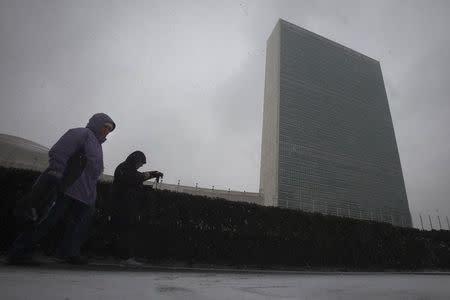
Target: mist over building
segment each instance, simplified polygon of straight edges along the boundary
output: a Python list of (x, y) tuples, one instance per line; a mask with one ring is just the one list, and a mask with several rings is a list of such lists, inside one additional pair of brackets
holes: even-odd
[[(187, 186), (180, 183), (159, 183), (156, 188), (215, 198), (289, 208), (353, 218), (382, 221), (402, 226), (411, 226), (411, 219), (402, 171), (387, 97), (379, 62), (348, 48), (280, 19), (268, 40), (267, 48), (261, 156), (260, 193), (217, 189), (213, 187)], [(4, 134), (0, 136), (0, 165), (42, 171), (48, 166), (48, 148), (31, 141)], [(103, 175), (102, 180), (111, 181), (113, 176)]]

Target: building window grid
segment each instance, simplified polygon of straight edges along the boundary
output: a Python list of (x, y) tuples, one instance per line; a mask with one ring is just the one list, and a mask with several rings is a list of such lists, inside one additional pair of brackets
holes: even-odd
[[(331, 128), (336, 121), (341, 127), (341, 135), (337, 132), (330, 131), (326, 128), (321, 128), (322, 123), (304, 115), (300, 103), (294, 103), (299, 99), (295, 94), (291, 95), (282, 90), (280, 100), (286, 106), (284, 110), (280, 104), (280, 133), (279, 164), (290, 164), (300, 169), (298, 173), (280, 168), (280, 190), (290, 188), (289, 199), (285, 204), (291, 207), (297, 206), (306, 210), (309, 204), (317, 206), (317, 210), (321, 212), (321, 204), (326, 207), (326, 212), (335, 210), (336, 214), (343, 215), (346, 207), (349, 215), (367, 219), (372, 218), (382, 221), (388, 219), (395, 223), (399, 220), (401, 214), (393, 209), (391, 213), (381, 210), (378, 214), (375, 207), (371, 212), (365, 212), (361, 209), (362, 205), (353, 199), (345, 200), (346, 190), (345, 182), (353, 184), (360, 173), (369, 172), (367, 180), (371, 180), (376, 184), (386, 184), (385, 194), (396, 194), (395, 184), (387, 185), (386, 175), (393, 178), (401, 173), (401, 169), (389, 167), (378, 162), (398, 159), (398, 153), (390, 158), (388, 153), (367, 156), (363, 146), (360, 153), (345, 154), (349, 150), (329, 142), (346, 135), (350, 136), (356, 132), (351, 126), (351, 122), (346, 123), (343, 119), (335, 118), (330, 123)], [(384, 87), (382, 83), (370, 86), (371, 97), (367, 97), (364, 82), (378, 75), (378, 69), (371, 66), (364, 69), (364, 64), (357, 65), (357, 71), (363, 76), (359, 79), (351, 78), (341, 78), (345, 80), (356, 80), (356, 86), (364, 86), (361, 90), (351, 84), (346, 85), (339, 81), (338, 88), (329, 84), (322, 84), (328, 81), (320, 66), (314, 76), (325, 76), (324, 78), (316, 78), (320, 85), (313, 85), (309, 82), (301, 81), (295, 77), (295, 72), (290, 76), (289, 66), (284, 65), (282, 60), (281, 69), (288, 70), (280, 73), (281, 85), (286, 84), (303, 85), (302, 91), (308, 91), (302, 98), (311, 108), (316, 107), (311, 111), (318, 115), (323, 107), (333, 113), (342, 113), (343, 106), (353, 105), (353, 114), (361, 113), (361, 117), (368, 118), (364, 111), (378, 112), (387, 111), (377, 128), (372, 129), (372, 134), (379, 134), (386, 138), (386, 132), (392, 133), (388, 139), (395, 142), (391, 120), (384, 94)], [(298, 143), (302, 142), (302, 138), (314, 142), (310, 145), (310, 151), (303, 151), (294, 147), (284, 147), (281, 143), (294, 140)], [(310, 136), (307, 130), (299, 129), (300, 134), (292, 136), (290, 131), (302, 125), (303, 119), (316, 127)], [(334, 157), (331, 153), (316, 154), (322, 149), (333, 149), (337, 146)], [(326, 162), (336, 159), (346, 162), (339, 165)], [(303, 185), (313, 184), (313, 188), (303, 190), (298, 186)], [(375, 199), (382, 197), (383, 193), (372, 191)], [(326, 143), (316, 137), (317, 134), (326, 137)], [(302, 58), (296, 59), (295, 53), (291, 53), (294, 57), (295, 63), (301, 63)], [(329, 61), (320, 61), (315, 64), (329, 64)], [(344, 55), (346, 63), (353, 58)], [(338, 68), (343, 73), (348, 73), (348, 69)], [(333, 193), (329, 189), (338, 193), (333, 202)], [(281, 198), (282, 194), (280, 191), (280, 200), (280, 204), (284, 202)], [(365, 191), (354, 191), (356, 195)], [(371, 129), (362, 127), (360, 131)], [(336, 98), (343, 102), (332, 101)], [(306, 202), (312, 198), (317, 198), (312, 201)], [(282, 46), (281, 51), (288, 48)]]

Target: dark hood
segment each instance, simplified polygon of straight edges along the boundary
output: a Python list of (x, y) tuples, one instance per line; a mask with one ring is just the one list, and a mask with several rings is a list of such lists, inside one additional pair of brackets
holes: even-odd
[(107, 139), (102, 139), (99, 134), (100, 130), (104, 125), (106, 123), (111, 123), (113, 126), (113, 130), (115, 129), (116, 125), (112, 119), (107, 115), (104, 113), (96, 113), (90, 118), (88, 124), (85, 126), (89, 129), (95, 134), (101, 143), (102, 143)]
[(144, 153), (140, 151), (135, 151), (128, 156), (126, 160), (126, 163), (130, 165), (135, 166), (140, 162), (145, 164), (146, 162), (146, 158)]

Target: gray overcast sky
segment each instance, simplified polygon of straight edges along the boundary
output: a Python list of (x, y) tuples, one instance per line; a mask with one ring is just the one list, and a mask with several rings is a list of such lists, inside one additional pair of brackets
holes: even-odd
[(106, 173), (112, 174), (115, 166), (133, 150), (140, 149), (146, 153), (152, 169), (161, 169), (165, 174), (165, 182), (183, 184), (239, 190), (258, 191), (266, 40), (280, 17), (380, 61), (385, 81), (411, 209), (415, 220), (417, 212), (450, 215), (450, 156), (449, 116), (450, 67), (449, 1), (224, 1), (79, 1), (0, 0), (0, 132), (17, 135), (50, 147), (67, 128), (84, 126), (93, 112), (106, 112), (116, 121), (118, 128), (104, 145)]

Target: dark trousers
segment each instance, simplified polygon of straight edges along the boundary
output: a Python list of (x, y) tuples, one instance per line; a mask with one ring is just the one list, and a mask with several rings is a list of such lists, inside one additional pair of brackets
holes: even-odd
[(138, 243), (138, 232), (139, 226), (138, 222), (131, 217), (127, 216), (117, 216), (116, 219), (117, 236), (116, 245), (116, 253), (120, 258), (125, 260), (136, 256), (136, 247)]
[(65, 230), (64, 235), (57, 250), (57, 255), (63, 257), (72, 257), (80, 255), (80, 247), (87, 237), (91, 219), (94, 213), (94, 208), (87, 205), (79, 201), (67, 196), (62, 196), (56, 200), (55, 204), (51, 209), (47, 217), (40, 223), (33, 227), (31, 227), (19, 235), (9, 250), (9, 257), (22, 257), (32, 255), (33, 246), (49, 233), (50, 230), (62, 220), (65, 222)]

